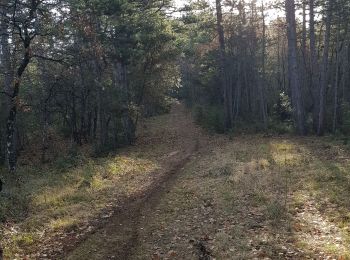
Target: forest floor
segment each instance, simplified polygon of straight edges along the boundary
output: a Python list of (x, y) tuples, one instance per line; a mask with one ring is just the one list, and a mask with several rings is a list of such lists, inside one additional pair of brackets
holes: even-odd
[[(102, 159), (84, 160), (71, 167), (61, 169), (61, 174), (52, 170), (35, 178), (38, 173), (29, 172), (30, 181), (23, 184), (30, 198), (26, 202), (27, 216), (2, 224), (2, 244), (9, 259), (206, 259), (350, 259), (350, 152), (342, 144), (327, 138), (285, 136), (243, 135), (229, 137), (221, 135), (211, 135), (195, 126), (190, 113), (182, 104), (175, 104), (170, 114), (149, 119), (141, 123), (137, 143), (133, 146)], [(20, 192), (13, 188), (6, 191), (7, 196)]]

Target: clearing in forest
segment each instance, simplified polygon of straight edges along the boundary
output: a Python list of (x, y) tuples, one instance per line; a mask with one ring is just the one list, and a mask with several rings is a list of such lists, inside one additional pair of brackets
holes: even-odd
[[(309, 259), (346, 259), (350, 257), (350, 203), (348, 199), (350, 194), (350, 152), (334, 141), (309, 137), (303, 138), (292, 136), (266, 137), (262, 135), (242, 135), (229, 138), (221, 135), (209, 135), (194, 125), (190, 113), (180, 104), (175, 104), (170, 114), (149, 119), (141, 123), (138, 140), (135, 146), (128, 148), (113, 156), (94, 162), (88, 180), (77, 179), (68, 183), (64, 193), (47, 195), (58, 190), (59, 184), (41, 190), (31, 197), (27, 218), (5, 227), (5, 245), (11, 245), (11, 251), (4, 252), (9, 256), (36, 258), (64, 259)], [(29, 243), (19, 235), (36, 233), (24, 228), (40, 219), (45, 219), (35, 226), (46, 236)], [(15, 237), (11, 232), (15, 227), (17, 232)]]

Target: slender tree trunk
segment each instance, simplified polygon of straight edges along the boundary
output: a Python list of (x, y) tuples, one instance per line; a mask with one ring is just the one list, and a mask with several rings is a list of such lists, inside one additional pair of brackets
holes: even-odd
[(42, 113), (42, 144), (41, 162), (44, 163), (46, 162), (46, 151), (49, 147), (48, 146), (48, 101), (46, 100), (41, 104), (43, 104)]
[(281, 57), (282, 59), (282, 79), (283, 85), (282, 83), (283, 88), (282, 88), (284, 92), (287, 92), (287, 72), (288, 74), (287, 67), (287, 63), (286, 58), (287, 60), (286, 49), (284, 45), (282, 47)]
[(130, 120), (129, 117), (129, 110), (127, 82), (126, 75), (126, 66), (120, 62), (118, 62), (117, 67), (119, 84), (119, 89), (121, 97), (121, 114), (122, 124), (124, 132), (124, 136), (127, 143), (128, 144), (132, 144), (131, 129), (129, 125)]
[(267, 123), (268, 125), (267, 119), (267, 115), (265, 99), (265, 94), (266, 74), (265, 64), (266, 56), (266, 27), (265, 20), (264, 7), (264, 3), (262, 0), (261, 12), (263, 21), (263, 25), (262, 32), (263, 33), (262, 38), (262, 71), (261, 84), (259, 84), (260, 88), (259, 87), (260, 101), (260, 106), (264, 128), (267, 129)]
[(328, 2), (326, 18), (326, 29), (324, 37), (324, 45), (322, 65), (321, 73), (320, 86), (320, 94), (319, 113), (319, 117), (317, 134), (319, 135), (323, 135), (324, 133), (325, 120), (326, 98), (326, 93), (328, 82), (328, 67), (329, 57), (330, 37), (331, 31), (332, 9), (332, 0), (329, 0)]
[(311, 85), (313, 96), (313, 127), (315, 132), (317, 131), (318, 125), (319, 100), (319, 71), (317, 53), (316, 46), (315, 25), (314, 2), (314, 0), (309, 0), (310, 18), (309, 23), (309, 27), (310, 49), (310, 57)]
[[(11, 102), (11, 85), (13, 82), (13, 72), (11, 62), (11, 57), (9, 41), (8, 22), (5, 18), (5, 15), (1, 16), (0, 24), (1, 58), (1, 69), (3, 73), (4, 77), (4, 86), (3, 90), (5, 94), (2, 97), (2, 108), (3, 116), (7, 116), (9, 113)], [(1, 126), (1, 134), (0, 139), (2, 140), (0, 150), (0, 161), (5, 161), (7, 157), (6, 148), (6, 143), (5, 138), (6, 128), (5, 126)], [(8, 12), (6, 8), (8, 1), (4, 1), (3, 5), (0, 8), (0, 14), (6, 14)]]
[(16, 76), (13, 83), (13, 89), (11, 95), (11, 100), (8, 118), (7, 119), (7, 126), (6, 130), (7, 134), (7, 156), (8, 164), (10, 172), (14, 172), (16, 169), (17, 160), (16, 141), (16, 122), (19, 100), (19, 91), (21, 79), (22, 76), (31, 59), (30, 37), (24, 40), (24, 48), (25, 46), (24, 56), (20, 65), (17, 71)]
[(93, 139), (96, 139), (97, 137), (98, 120), (98, 109), (96, 105), (93, 112), (94, 114), (93, 120), (92, 135)]
[(88, 105), (89, 103), (89, 85), (88, 85), (84, 76), (82, 64), (79, 64), (79, 65), (78, 69), (81, 80), (81, 88), (80, 111), (80, 133), (81, 137), (85, 142), (88, 141), (89, 131), (88, 127), (89, 123), (88, 121), (89, 119)]
[(19, 100), (19, 93), (21, 81), (22, 76), (31, 60), (32, 56), (31, 44), (33, 39), (35, 38), (35, 34), (31, 34), (27, 24), (30, 23), (35, 19), (36, 12), (41, 1), (32, 0), (30, 3), (28, 16), (26, 20), (22, 25), (19, 30), (21, 30), (21, 41), (22, 41), (24, 50), (23, 57), (14, 77), (13, 81), (10, 95), (11, 99), (10, 101), (8, 117), (7, 116), (6, 131), (7, 159), (10, 172), (15, 172), (17, 163), (16, 136), (16, 123)]
[(241, 102), (242, 94), (242, 78), (241, 74), (242, 70), (242, 64), (238, 63), (237, 70), (237, 75), (240, 75), (237, 80), (235, 92), (235, 97), (234, 108), (235, 114), (234, 113), (234, 118), (236, 121), (238, 117), (241, 112), (240, 109), (242, 101)]
[(306, 60), (307, 50), (306, 45), (307, 39), (306, 41), (307, 36), (306, 21), (306, 4), (307, 6), (306, 0), (303, 0), (302, 3), (302, 18), (303, 16), (302, 23), (302, 48), (303, 60), (306, 65)]
[(340, 63), (340, 54), (341, 50), (340, 39), (339, 40), (340, 34), (340, 26), (338, 23), (336, 42), (336, 61), (335, 65), (336, 69), (336, 73), (334, 83), (334, 98), (333, 117), (333, 123), (332, 132), (335, 133), (336, 131), (337, 124), (337, 120), (338, 100), (338, 89), (339, 85)]
[(96, 69), (97, 75), (95, 81), (97, 88), (98, 88), (97, 93), (97, 114), (98, 118), (97, 123), (98, 131), (97, 129), (98, 135), (98, 147), (100, 151), (105, 151), (106, 149), (107, 142), (108, 136), (107, 137), (108, 132), (106, 128), (107, 127), (106, 123), (105, 102), (105, 91), (104, 87), (102, 83), (102, 70), (100, 67), (100, 65), (96, 64)]
[(135, 141), (136, 135), (136, 127), (135, 123), (132, 118), (129, 107), (130, 102), (128, 86), (127, 75), (127, 65), (121, 62), (118, 62), (116, 66), (117, 67), (118, 77), (118, 84), (120, 89), (121, 99), (121, 106), (122, 122), (124, 130), (124, 133), (127, 144), (131, 144)]
[(227, 85), (226, 65), (225, 40), (223, 27), (222, 23), (223, 19), (222, 14), (221, 0), (216, 0), (216, 5), (217, 25), (217, 29), (219, 40), (220, 54), (219, 63), (221, 82), (223, 91), (224, 101), (224, 106), (225, 128), (229, 129), (233, 127), (233, 120), (232, 97), (232, 86)]
[(302, 0), (302, 38), (301, 47), (302, 53), (299, 72), (301, 80), (302, 94), (306, 95), (305, 94), (313, 91), (309, 88), (310, 84), (307, 84), (311, 81), (310, 80), (308, 76), (309, 75), (308, 60), (308, 56), (309, 56), (307, 48), (307, 27), (306, 14), (307, 0)]
[[(342, 67), (342, 94), (341, 96), (342, 100), (341, 102), (342, 104), (347, 101), (345, 100), (347, 99), (346, 88), (348, 81), (349, 77), (348, 72), (350, 72), (349, 69), (349, 45), (350, 41), (349, 37), (346, 41), (344, 48), (344, 54), (342, 57), (343, 62)], [(347, 30), (347, 34), (349, 34), (348, 29)]]
[(298, 73), (297, 50), (296, 26), (295, 15), (295, 5), (294, 0), (286, 0), (286, 9), (287, 25), (288, 47), (288, 70), (290, 86), (292, 94), (293, 109), (295, 121), (297, 128), (298, 134), (302, 135), (306, 134), (303, 103), (301, 91), (300, 81)]
[(280, 37), (278, 35), (277, 40), (277, 83), (279, 90), (283, 89), (283, 76), (284, 72), (283, 69), (283, 65), (281, 61), (284, 60), (281, 57)]
[[(48, 110), (51, 97), (52, 87), (52, 85), (47, 94), (44, 90), (41, 94), (40, 102), (41, 106), (41, 131), (42, 129), (41, 136), (41, 142), (42, 140), (41, 147), (41, 162), (44, 163), (46, 162), (46, 152), (49, 147), (48, 133), (49, 123), (49, 112)], [(45, 64), (39, 64), (39, 68), (41, 72), (41, 80), (45, 85), (49, 85), (50, 83), (46, 76), (47, 74), (47, 70), (45, 66)]]

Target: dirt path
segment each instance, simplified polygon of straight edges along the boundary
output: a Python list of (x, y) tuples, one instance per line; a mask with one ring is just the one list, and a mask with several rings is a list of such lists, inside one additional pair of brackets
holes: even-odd
[[(140, 153), (150, 153), (149, 157), (160, 165), (159, 170), (135, 183), (139, 188), (130, 196), (119, 200), (115, 210), (109, 214), (109, 218), (98, 225), (76, 245), (68, 247), (63, 258), (72, 259), (165, 259), (315, 259), (350, 259), (350, 231), (349, 204), (347, 200), (350, 188), (349, 163), (343, 158), (350, 158), (349, 152), (328, 144), (323, 140), (312, 138), (280, 137), (265, 137), (261, 135), (238, 136), (230, 140), (224, 136), (208, 135), (195, 126), (188, 111), (180, 104), (175, 104), (170, 114), (147, 121), (143, 125), (138, 142), (133, 149), (139, 149)], [(326, 152), (319, 147), (326, 147)], [(125, 185), (134, 180), (129, 179)]]
[[(146, 209), (152, 209), (158, 202), (161, 197), (170, 189), (177, 177), (180, 171), (190, 160), (193, 155), (198, 151), (200, 143), (205, 137), (201, 130), (194, 126), (191, 117), (182, 104), (177, 103), (173, 105), (171, 112), (164, 124), (160, 126), (157, 122), (144, 123), (138, 141), (136, 145), (146, 146), (150, 145), (155, 146), (166, 146), (167, 153), (158, 155), (157, 162), (161, 167), (154, 176), (149, 184), (145, 186), (131, 197), (125, 199), (114, 213), (107, 223), (99, 227), (85, 238), (75, 249), (68, 249), (65, 258), (70, 259), (131, 259), (133, 254), (133, 248), (138, 246), (139, 240), (139, 230), (142, 225), (142, 212)], [(158, 127), (161, 129), (155, 130), (154, 126)]]

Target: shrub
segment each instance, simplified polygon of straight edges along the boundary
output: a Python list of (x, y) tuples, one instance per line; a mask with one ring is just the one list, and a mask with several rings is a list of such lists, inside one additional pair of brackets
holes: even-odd
[(350, 135), (350, 104), (348, 102), (344, 102), (343, 104), (342, 102), (341, 108), (342, 120), (342, 124), (340, 130), (342, 134), (346, 135)]
[(277, 104), (274, 105), (274, 114), (277, 120), (282, 122), (291, 120), (292, 118), (292, 113), (293, 111), (290, 99), (288, 95), (283, 92), (281, 92), (279, 96), (279, 98)]
[(53, 163), (53, 167), (56, 169), (60, 170), (62, 172), (69, 170), (69, 169), (78, 165), (82, 162), (80, 161), (84, 161), (86, 159), (80, 154), (79, 153), (78, 149), (76, 146), (72, 146), (69, 151), (67, 155), (63, 155), (58, 157)]
[(288, 134), (293, 132), (294, 131), (294, 127), (292, 122), (286, 122), (274, 121), (269, 124), (269, 130), (273, 133), (279, 135)]
[(196, 105), (193, 109), (193, 113), (195, 122), (200, 125), (204, 128), (211, 132), (219, 133), (221, 134), (225, 132), (224, 125), (224, 118), (222, 108), (214, 106), (210, 106), (206, 107)]

